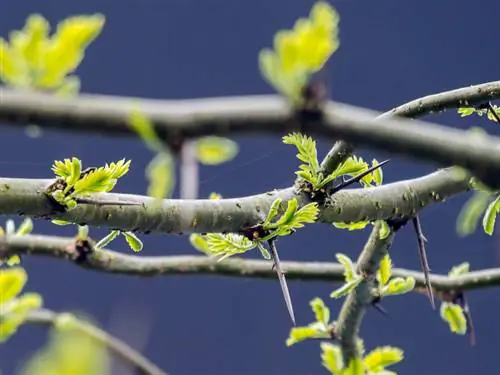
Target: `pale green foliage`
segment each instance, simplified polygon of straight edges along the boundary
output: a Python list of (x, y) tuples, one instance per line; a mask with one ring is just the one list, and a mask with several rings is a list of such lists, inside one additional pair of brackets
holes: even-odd
[(130, 165), (130, 161), (121, 160), (116, 163), (105, 164), (105, 166), (92, 169), (86, 173), (82, 173), (82, 166), (81, 162), (78, 158), (74, 157), (71, 159), (64, 159), (64, 161), (55, 161), (52, 167), (54, 174), (65, 182), (64, 188), (55, 190), (50, 192), (53, 198), (62, 205), (72, 209), (77, 204), (74, 198), (77, 196), (87, 196), (94, 193), (107, 192), (111, 191), (115, 186), (119, 178), (123, 177), (128, 172)]
[(337, 49), (339, 45), (338, 32), (338, 24), (339, 18), (337, 13), (331, 5), (324, 1), (318, 1), (312, 7), (309, 18), (302, 18), (296, 21), (293, 30), (282, 30), (276, 33), (274, 39), (274, 51), (270, 49), (261, 50), (259, 56), (259, 65), (261, 73), (272, 86), (287, 97), (293, 102), (298, 104), (301, 100), (301, 92), (308, 82), (312, 74), (318, 72), (325, 64), (329, 58)]
[(48, 344), (38, 352), (24, 364), (21, 374), (28, 375), (111, 375), (109, 358), (104, 344), (94, 339), (87, 331), (95, 327), (85, 327), (89, 323), (81, 322), (77, 322), (75, 317), (70, 314), (61, 314), (57, 319), (55, 327), (52, 331)]
[(467, 322), (464, 313), (463, 309), (459, 305), (448, 302), (443, 302), (440, 308), (440, 312), (441, 318), (447, 322), (452, 333), (464, 335), (467, 331)]
[[(465, 117), (474, 114), (481, 116), (483, 116), (486, 114), (488, 119), (492, 121), (497, 122), (496, 118), (495, 117), (491, 112), (489, 109), (485, 108), (477, 109), (473, 107), (462, 107), (457, 110), (461, 117)], [(496, 105), (492, 105), (493, 109), (498, 116), (500, 117), (500, 108)]]
[(142, 250), (143, 244), (141, 240), (132, 232), (123, 231), (117, 230), (112, 230), (112, 231), (96, 243), (95, 248), (102, 249), (118, 237), (120, 234), (123, 235), (126, 241), (129, 246), (134, 252), (138, 252)]
[(0, 343), (6, 341), (25, 321), (29, 312), (42, 306), (42, 299), (40, 295), (35, 293), (30, 293), (20, 294), (27, 281), (28, 277), (24, 269), (19, 267), (13, 267), (5, 269), (0, 269)]
[(386, 253), (380, 262), (376, 277), (378, 283), (378, 287), (377, 294), (382, 297), (383, 296), (398, 295), (407, 293), (413, 290), (415, 286), (415, 279), (411, 276), (406, 278), (400, 277), (391, 278), (392, 274), (392, 261), (390, 257), (389, 253)]
[[(440, 315), (443, 320), (448, 323), (451, 332), (462, 335), (466, 334), (467, 330), (467, 321), (463, 309), (460, 305), (449, 302), (442, 302), (440, 309)], [(468, 262), (464, 262), (456, 266), (452, 267), (448, 274), (451, 277), (455, 277), (463, 275), (469, 272), (470, 268), (470, 264)]]
[(196, 140), (196, 154), (200, 163), (208, 165), (216, 165), (224, 163), (233, 159), (238, 152), (238, 144), (231, 140), (226, 138), (213, 136), (209, 136), (205, 137), (202, 137)]
[(100, 33), (106, 20), (102, 14), (84, 15), (70, 17), (60, 22), (54, 34), (49, 36), (50, 26), (47, 20), (39, 14), (33, 14), (27, 18), (23, 29), (12, 31), (9, 36), (9, 41), (0, 37), (0, 80), (6, 84), (17, 88), (49, 91), (64, 95), (78, 93), (81, 84), (77, 76), (71, 75), (83, 60), (86, 48)]
[[(304, 163), (299, 165), (299, 171), (295, 172), (297, 176), (310, 183), (314, 191), (318, 191), (324, 188), (328, 184), (339, 177), (346, 176), (355, 176), (367, 170), (370, 166), (360, 157), (353, 156), (349, 158), (334, 171), (325, 177), (320, 171), (320, 165), (317, 156), (316, 142), (309, 136), (299, 133), (292, 133), (283, 137), (283, 144), (295, 145), (298, 151), (297, 158)], [(363, 187), (378, 186), (383, 182), (383, 175), (380, 167), (372, 172), (363, 177), (360, 181)], [(372, 166), (378, 165), (378, 161), (373, 158)]]
[[(27, 235), (31, 233), (33, 229), (33, 223), (31, 218), (26, 217), (16, 231), (14, 220), (10, 219), (6, 220), (5, 231), (0, 225), (0, 237), (5, 236), (13, 236), (11, 235), (22, 236)], [(5, 262), (8, 266), (12, 266), (20, 264), (21, 260), (20, 256), (16, 254), (4, 259), (0, 259), (0, 266)]]
[(267, 260), (271, 258), (268, 251), (261, 244), (276, 237), (288, 235), (297, 229), (301, 228), (307, 223), (313, 223), (317, 218), (319, 211), (316, 203), (310, 203), (298, 209), (298, 200), (295, 197), (287, 201), (287, 207), (284, 211), (283, 215), (277, 220), (273, 221), (280, 210), (282, 203), (281, 199), (279, 198), (274, 201), (268, 214), (261, 226), (268, 234), (261, 238), (257, 237), (251, 239), (239, 234), (230, 234), (210, 233), (203, 237), (199, 236), (191, 236), (190, 240), (194, 247), (208, 255), (216, 256), (220, 261), (236, 254), (241, 254), (258, 247), (263, 257)]
[(400, 362), (404, 359), (403, 351), (397, 347), (385, 346), (376, 348), (362, 358), (351, 359), (348, 367), (345, 367), (341, 352), (340, 347), (331, 343), (321, 342), (321, 357), (323, 366), (333, 375), (397, 375), (396, 373), (388, 370), (386, 368)]
[(286, 341), (286, 345), (291, 346), (301, 341), (308, 340), (306, 339), (330, 338), (334, 322), (330, 322), (330, 310), (325, 304), (323, 300), (317, 297), (310, 301), (310, 305), (315, 315), (316, 321), (309, 324), (310, 325), (299, 327), (293, 327), (290, 331), (288, 339)]
[(348, 256), (337, 252), (336, 257), (339, 262), (344, 268), (344, 276), (346, 283), (332, 292), (330, 295), (331, 298), (339, 298), (343, 297), (347, 295), (355, 288), (360, 284), (363, 279), (362, 275), (359, 275), (356, 271), (356, 266)]
[(475, 191), (474, 194), (466, 203), (462, 208), (457, 223), (457, 230), (460, 235), (465, 236), (474, 232), (482, 214), (483, 214), (482, 225), (483, 229), (486, 234), (491, 235), (494, 233), (496, 218), (500, 211), (500, 193), (496, 192), (491, 192), (488, 190), (484, 190), (480, 187), (480, 183), (476, 181), (475, 186), (482, 190)]

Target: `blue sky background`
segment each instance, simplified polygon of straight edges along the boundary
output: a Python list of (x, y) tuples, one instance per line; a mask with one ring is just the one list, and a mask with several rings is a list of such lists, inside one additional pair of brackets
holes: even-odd
[[(307, 343), (291, 348), (284, 347), (290, 324), (277, 281), (206, 276), (141, 278), (107, 275), (81, 269), (62, 261), (25, 257), (25, 265), (31, 277), (26, 289), (43, 293), (46, 306), (56, 310), (86, 311), (104, 327), (142, 351), (171, 375), (293, 375), (326, 374), (320, 365), (319, 343)], [(108, 18), (102, 34), (90, 47), (78, 72), (84, 92), (162, 98), (182, 98), (271, 93), (272, 89), (259, 77), (257, 51), (272, 44), (273, 35), (279, 29), (291, 27), (297, 18), (308, 14), (312, 0), (235, 1), (211, 0), (134, 0), (112, 1), (15, 0), (0, 3), (0, 35), (5, 36), (9, 30), (21, 28), (27, 15), (38, 11), (54, 24), (70, 15), (101, 12)], [(498, 79), (500, 52), (498, 46), (500, 3), (493, 0), (464, 1), (424, 0), (332, 0), (339, 12), (341, 47), (332, 58), (327, 70), (333, 99), (382, 111), (423, 95)], [(469, 298), (476, 327), (478, 344), (471, 349), (466, 338), (452, 335), (424, 296), (412, 295), (386, 300), (389, 318), (369, 310), (361, 330), (368, 349), (380, 345), (394, 345), (405, 349), (405, 361), (394, 369), (403, 375), (491, 374), (498, 362), (500, 292), (492, 289), (470, 293)], [(0, 142), (0, 174), (6, 177), (49, 178), (52, 160), (78, 155), (88, 167), (125, 157), (133, 159), (133, 169), (118, 185), (116, 191), (143, 194), (146, 188), (143, 170), (153, 155), (138, 140), (46, 131), (41, 139), (28, 138), (20, 128), (2, 127)], [(201, 196), (217, 191), (227, 197), (244, 196), (292, 184), (297, 163), (294, 150), (281, 144), (278, 136), (257, 135), (247, 139), (236, 138), (242, 149), (233, 162), (217, 167), (201, 168)], [(455, 233), (455, 220), (468, 195), (462, 195), (422, 211), (422, 224), (429, 242), (428, 249), (432, 272), (443, 273), (459, 262), (470, 260), (473, 269), (500, 266), (499, 237), (491, 238), (479, 232), (462, 240)], [(356, 257), (370, 231), (352, 233), (317, 224), (298, 232), (293, 238), (280, 241), (282, 259), (333, 261), (336, 251)], [(15, 368), (45, 341), (45, 328), (28, 326), (0, 349), (0, 367), (5, 375), (15, 374)], [(307, 323), (313, 318), (308, 303), (315, 295), (325, 298), (336, 315), (342, 302), (327, 299), (333, 285), (323, 282), (290, 282), (298, 323)], [(153, 235), (143, 237), (147, 255), (195, 254), (186, 237)], [(397, 235), (391, 253), (397, 267), (419, 268), (416, 241), (409, 227)], [(385, 182), (416, 177), (434, 170), (434, 166), (394, 156), (384, 171)], [(479, 118), (461, 119), (454, 111), (427, 118), (454, 127), (484, 126), (489, 132), (500, 134), (494, 123)], [(35, 221), (35, 231), (40, 233), (73, 235), (73, 230)], [(382, 160), (390, 155), (360, 148), (357, 155)], [(320, 156), (327, 151), (332, 142), (320, 141)], [(118, 250), (130, 252), (120, 239), (113, 247)], [(92, 229), (90, 234), (97, 237), (105, 231)], [(126, 369), (116, 368), (114, 374), (127, 374)], [(262, 165), (254, 160), (264, 156)]]

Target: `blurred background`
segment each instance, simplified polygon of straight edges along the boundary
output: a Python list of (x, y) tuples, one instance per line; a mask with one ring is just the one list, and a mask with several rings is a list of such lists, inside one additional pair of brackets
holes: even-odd
[[(24, 256), (24, 264), (30, 276), (26, 290), (42, 293), (46, 307), (59, 311), (85, 311), (103, 327), (132, 345), (171, 375), (327, 374), (320, 364), (320, 351), (317, 341), (288, 348), (284, 345), (290, 326), (278, 281), (206, 276), (174, 276), (147, 278), (115, 276), (84, 270), (62, 261)], [(259, 49), (271, 46), (275, 31), (292, 27), (296, 19), (307, 15), (314, 1), (301, 0), (245, 1), (209, 0), (68, 0), (15, 0), (0, 3), (0, 36), (22, 27), (28, 14), (40, 13), (54, 25), (67, 16), (100, 12), (107, 16), (103, 33), (91, 44), (77, 73), (82, 78), (82, 92), (172, 99), (270, 93), (274, 92), (259, 75), (257, 57)], [(498, 46), (500, 3), (494, 0), (465, 1), (423, 0), (331, 0), (340, 14), (340, 49), (333, 55), (327, 70), (332, 99), (381, 111), (427, 94), (498, 79), (500, 52)], [(389, 319), (373, 310), (368, 312), (361, 330), (368, 350), (379, 345), (395, 345), (405, 350), (405, 360), (393, 370), (405, 375), (492, 374), (498, 362), (500, 289), (491, 289), (468, 294), (476, 329), (477, 345), (471, 348), (467, 338), (453, 335), (422, 294), (390, 298), (384, 303), (390, 314)], [(144, 194), (147, 186), (143, 170), (153, 155), (138, 138), (116, 138), (46, 131), (41, 138), (29, 138), (21, 128), (2, 127), (0, 143), (0, 174), (5, 177), (50, 178), (52, 161), (77, 155), (89, 167), (125, 157), (133, 160), (131, 171), (119, 183), (115, 191)], [(297, 165), (294, 148), (282, 144), (278, 136), (255, 135), (250, 138), (235, 138), (241, 149), (234, 161), (215, 167), (201, 167), (200, 197), (215, 191), (226, 197), (244, 196), (291, 185)], [(453, 266), (468, 259), (473, 269), (500, 266), (498, 237), (489, 237), (480, 231), (462, 240), (454, 230), (458, 212), (469, 195), (464, 194), (422, 211), (422, 225), (428, 240), (428, 256), (433, 273), (446, 273)], [(349, 232), (326, 225), (313, 225), (280, 242), (282, 260), (333, 261), (336, 251), (357, 257), (370, 231)], [(47, 331), (44, 327), (26, 326), (0, 349), (1, 374), (14, 375), (18, 366), (45, 342)], [(314, 318), (308, 303), (316, 295), (328, 301), (335, 317), (342, 302), (327, 298), (335, 285), (323, 282), (289, 282), (299, 324), (306, 324)], [(145, 255), (196, 254), (185, 236), (142, 235)], [(419, 269), (416, 240), (410, 226), (397, 234), (391, 254), (396, 266)], [(384, 183), (415, 177), (434, 171), (434, 166), (394, 156), (384, 170)], [(457, 127), (481, 126), (490, 133), (500, 134), (500, 127), (482, 117), (461, 118), (453, 111), (426, 119)], [(57, 227), (43, 221), (35, 221), (35, 233), (74, 235), (75, 228)], [(367, 160), (388, 158), (386, 153), (361, 148), (356, 153)], [(130, 252), (122, 238), (113, 243), (112, 249)], [(320, 141), (320, 157), (333, 143)], [(112, 374), (127, 375), (127, 369), (116, 365)], [(91, 228), (90, 235), (96, 238), (107, 232)], [(258, 257), (256, 252), (245, 257)]]

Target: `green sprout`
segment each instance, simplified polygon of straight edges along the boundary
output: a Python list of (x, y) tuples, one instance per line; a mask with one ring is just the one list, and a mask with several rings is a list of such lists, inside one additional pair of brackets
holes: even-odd
[(78, 77), (72, 74), (83, 60), (86, 48), (100, 33), (106, 20), (102, 14), (74, 16), (61, 21), (53, 35), (49, 36), (50, 26), (47, 20), (39, 14), (33, 14), (27, 18), (23, 29), (11, 32), (9, 41), (0, 37), (0, 81), (15, 88), (48, 91), (63, 95), (71, 95), (79, 92), (80, 86), (80, 81)]
[(329, 58), (339, 48), (338, 28), (339, 16), (333, 7), (325, 1), (318, 1), (312, 7), (309, 18), (301, 18), (296, 21), (293, 30), (281, 30), (274, 36), (274, 50), (266, 49), (261, 50), (259, 56), (259, 66), (262, 75), (273, 87), (292, 101), (298, 104), (302, 99), (303, 90), (310, 80), (311, 75), (319, 71), (326, 63)]

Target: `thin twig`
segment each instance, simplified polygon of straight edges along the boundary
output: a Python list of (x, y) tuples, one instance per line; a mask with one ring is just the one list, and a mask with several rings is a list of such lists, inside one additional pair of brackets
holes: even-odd
[(497, 122), (500, 124), (500, 117), (497, 113), (495, 109), (491, 103), (492, 102), (488, 102), (488, 109)]
[[(101, 329), (87, 322), (78, 320), (75, 322), (80, 330), (96, 341), (104, 345), (117, 357), (132, 368), (138, 375), (167, 375), (165, 372), (124, 342)], [(40, 309), (31, 312), (27, 318), (26, 323), (50, 325), (55, 325), (60, 314), (47, 309)]]
[(286, 279), (285, 274), (282, 269), (278, 253), (276, 246), (275, 240), (271, 238), (268, 242), (274, 264), (275, 269), (279, 280), (286, 306), (291, 319), (293, 325), (295, 326), (296, 324), (295, 316), (292, 302), (291, 297), (287, 283)]
[(432, 307), (435, 311), (435, 304), (432, 286), (429, 275), (430, 269), (428, 262), (425, 245), (427, 241), (423, 233), (421, 226), (420, 220), (418, 215), (411, 219), (417, 236), (417, 238), (421, 267), (425, 277), (425, 282), (428, 293), (428, 296)]

